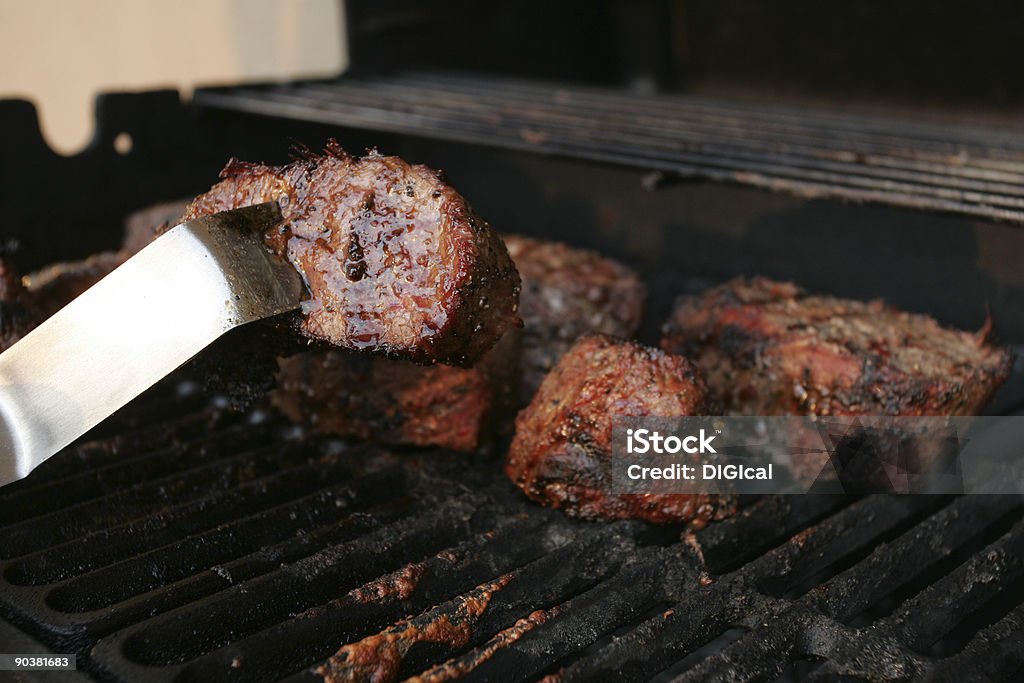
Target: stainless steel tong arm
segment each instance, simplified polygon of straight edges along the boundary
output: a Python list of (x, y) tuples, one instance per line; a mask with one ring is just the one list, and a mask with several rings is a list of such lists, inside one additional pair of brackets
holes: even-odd
[(30, 471), (161, 379), (232, 328), (298, 307), (305, 290), (299, 275), (291, 265), (266, 249), (262, 234), (283, 222), (277, 204), (269, 203), (226, 212), (183, 223), (168, 231), (0, 355), (0, 485), (25, 477)]

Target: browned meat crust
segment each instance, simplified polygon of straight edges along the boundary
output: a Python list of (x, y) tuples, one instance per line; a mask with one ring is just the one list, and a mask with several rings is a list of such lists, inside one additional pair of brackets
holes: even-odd
[(621, 264), (591, 251), (570, 247), (564, 244), (514, 235), (504, 236), (506, 246), (522, 278), (520, 313), (523, 319), (520, 395), (523, 404), (527, 403), (558, 360), (582, 334), (600, 333), (627, 338), (632, 336), (639, 326), (646, 292), (645, 286), (633, 271)]
[(72, 301), (124, 262), (128, 256), (125, 252), (101, 252), (80, 261), (57, 263), (25, 276), (25, 283), (43, 318), (48, 317)]
[(532, 499), (583, 518), (598, 519), (638, 518), (658, 523), (688, 523), (699, 526), (732, 513), (735, 501), (730, 496), (670, 494), (611, 494), (610, 464), (613, 416), (674, 416), (707, 414), (706, 390), (692, 365), (686, 359), (628, 341), (618, 341), (603, 335), (586, 335), (564, 355), (544, 381), (530, 405), (519, 414), (504, 471)]
[(805, 414), (810, 415), (948, 416), (977, 414), (1011, 371), (1011, 353), (987, 343), (988, 330), (975, 334), (944, 328), (928, 316), (903, 313), (876, 301), (867, 303), (822, 296), (810, 296), (791, 284), (758, 278), (734, 280), (701, 295), (680, 299), (664, 330), (662, 349), (692, 358), (728, 412), (751, 415)]
[(333, 142), (322, 156), (310, 154), (286, 166), (275, 167), (232, 160), (221, 174), (223, 180), (188, 206), (184, 220), (266, 201), (278, 201), (288, 223), (279, 232), (267, 236), (268, 244), (287, 257), (305, 278), (312, 296), (305, 306), (301, 331), (310, 338), (351, 349), (377, 349), (409, 360), (470, 366), (480, 358), (508, 328), (518, 325), (517, 306), (520, 279), (502, 242), (464, 200), (431, 169), (374, 153), (362, 158), (349, 157)]
[(458, 368), (440, 365), (422, 366), (406, 361), (361, 355), (341, 350), (319, 350), (279, 359), (276, 388), (271, 395), (272, 402), (292, 421), (320, 431), (396, 445), (436, 446), (461, 451), (472, 451), (477, 448), (492, 408), (493, 392), (491, 379), (482, 367)]

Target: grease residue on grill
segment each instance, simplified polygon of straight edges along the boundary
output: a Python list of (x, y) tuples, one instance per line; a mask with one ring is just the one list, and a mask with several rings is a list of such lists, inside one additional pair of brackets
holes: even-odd
[(350, 592), (349, 596), (354, 600), (364, 604), (381, 601), (387, 598), (396, 597), (400, 600), (407, 600), (415, 590), (426, 569), (426, 562), (409, 564), (397, 571), (372, 581)]
[(439, 683), (460, 678), (490, 659), (496, 652), (516, 642), (524, 635), (559, 614), (560, 609), (556, 606), (548, 610), (538, 610), (519, 620), (512, 626), (501, 631), (485, 644), (460, 657), (451, 659), (418, 675), (407, 679), (406, 683)]
[(474, 626), (486, 611), (494, 594), (506, 586), (515, 576), (514, 572), (480, 586), (444, 605), (408, 621), (400, 622), (383, 632), (344, 646), (324, 665), (315, 670), (329, 682), (368, 680), (378, 682), (395, 680), (409, 650), (417, 643), (436, 643), (449, 645), (453, 648), (463, 647), (469, 642)]

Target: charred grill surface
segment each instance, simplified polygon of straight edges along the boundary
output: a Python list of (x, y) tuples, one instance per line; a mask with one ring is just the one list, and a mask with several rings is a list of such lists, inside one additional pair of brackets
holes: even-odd
[(516, 407), (527, 404), (550, 369), (581, 335), (591, 332), (628, 337), (639, 327), (646, 290), (638, 276), (627, 267), (595, 253), (556, 242), (506, 234), (503, 239), (521, 277), (520, 313), (525, 327), (510, 332), (472, 368), (425, 367), (394, 359), (368, 358), (332, 349), (315, 349), (280, 361), (273, 401), (292, 421), (324, 432), (370, 439), (393, 445), (438, 446), (469, 452), (507, 432)]
[(700, 680), (723, 675), (735, 680), (761, 680), (781, 675), (891, 680), (893, 671), (956, 682), (969, 670), (988, 680), (1011, 679), (1020, 668), (1019, 643), (1024, 631), (1024, 503), (1016, 496), (948, 498), (791, 496), (764, 499), (694, 533), (635, 522), (587, 523), (525, 501), (510, 483), (494, 476), (496, 463), (438, 452), (399, 456), (374, 448), (304, 436), (271, 417), (226, 412), (189, 387), (165, 383), (29, 477), (0, 491), (0, 614), (56, 652), (76, 652), (83, 672), (107, 681), (358, 680), (373, 674), (386, 681), (422, 674), (424, 680), (539, 680)]
[[(700, 678), (727, 673), (740, 680), (770, 677), (790, 669), (823, 677), (856, 673), (870, 680), (884, 680), (894, 668), (953, 681), (966, 662), (984, 662), (987, 677), (1012, 676), (1016, 659), (991, 657), (1019, 638), (1024, 549), (1021, 500), (1007, 496), (956, 499), (791, 497), (764, 500), (677, 542), (638, 523), (589, 524), (520, 501), (507, 484), (487, 484), (491, 466), (440, 457), (400, 459), (372, 449), (343, 449), (326, 441), (284, 437), (280, 425), (194, 409), (194, 396), (169, 393), (159, 399), (182, 413), (166, 428), (147, 423), (145, 413), (123, 415), (106, 428), (124, 436), (95, 436), (26, 481), (3, 491), (3, 580), (0, 597), (3, 613), (52, 647), (78, 651), (84, 670), (115, 680), (357, 680), (373, 674), (388, 681), (421, 673), (426, 680), (494, 677), (527, 681), (551, 674), (562, 680)], [(59, 491), (79, 491), (61, 510), (14, 504)], [(81, 520), (74, 536), (62, 535), (57, 524), (60, 515)], [(994, 612), (984, 606), (1001, 594), (1010, 601)], [(942, 602), (943, 619), (921, 620)], [(961, 595), (946, 585), (975, 585)], [(185, 427), (197, 420), (205, 425), (199, 432)]]
[(307, 154), (287, 166), (276, 167), (232, 160), (222, 173), (222, 181), (187, 207), (184, 220), (257, 203), (277, 200), (287, 223), (267, 238), (268, 245), (287, 257), (305, 278), (312, 298), (304, 305), (301, 332), (311, 338), (354, 350), (373, 348), (414, 361), (472, 365), (517, 321), (519, 277), (502, 242), (454, 189), (443, 182), (436, 171), (375, 153), (360, 158), (350, 157), (332, 142), (324, 155)]

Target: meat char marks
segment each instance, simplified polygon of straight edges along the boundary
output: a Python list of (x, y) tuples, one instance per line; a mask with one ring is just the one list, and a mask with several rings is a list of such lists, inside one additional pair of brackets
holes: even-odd
[(268, 201), (278, 201), (287, 223), (267, 238), (268, 245), (288, 258), (306, 279), (312, 298), (304, 305), (301, 332), (309, 338), (349, 349), (373, 349), (418, 362), (473, 365), (508, 328), (516, 326), (519, 277), (502, 242), (456, 191), (442, 181), (434, 170), (373, 152), (362, 158), (350, 157), (332, 140), (323, 156), (307, 153), (294, 163), (278, 167), (232, 160), (221, 174), (222, 181), (188, 205), (183, 220)]
[(635, 333), (640, 323), (646, 291), (644, 284), (632, 270), (620, 263), (591, 251), (572, 247), (561, 243), (513, 235), (504, 236), (505, 243), (522, 279), (520, 314), (523, 319), (520, 397), (524, 404), (528, 402), (558, 360), (583, 333), (598, 333), (627, 338)]
[(611, 494), (610, 456), (612, 443), (612, 416), (674, 416), (708, 414), (709, 409), (705, 387), (692, 366), (685, 358), (627, 341), (619, 341), (604, 335), (588, 335), (579, 340), (561, 359), (545, 379), (530, 405), (519, 414), (504, 471), (533, 500), (562, 510), (574, 516), (591, 519), (641, 519), (657, 523), (689, 523), (697, 527), (732, 514), (735, 502), (731, 496), (698, 494)]
[(622, 336), (632, 335), (639, 323), (645, 287), (630, 269), (595, 253), (559, 243), (512, 235), (503, 237), (523, 282), (519, 305), (525, 328), (505, 336), (474, 368), (424, 367), (385, 358), (366, 359), (338, 350), (314, 349), (293, 358), (281, 359), (272, 401), (292, 420), (321, 431), (403, 445), (436, 446), (468, 452), (487, 442), (493, 427), (504, 427), (516, 406), (527, 404), (548, 371), (583, 332), (601, 332)]
[(958, 416), (978, 414), (1010, 372), (1011, 353), (987, 343), (988, 327), (977, 334), (946, 329), (927, 316), (901, 312), (878, 302), (860, 302), (807, 294), (792, 284), (755, 278), (734, 280), (698, 296), (681, 298), (663, 332), (662, 349), (692, 358), (727, 412), (749, 415), (922, 416)]

